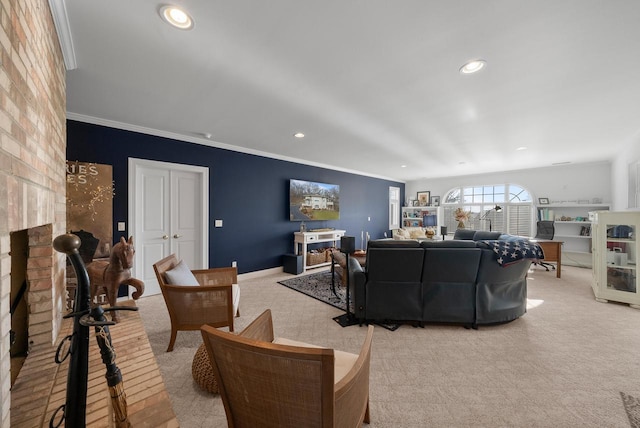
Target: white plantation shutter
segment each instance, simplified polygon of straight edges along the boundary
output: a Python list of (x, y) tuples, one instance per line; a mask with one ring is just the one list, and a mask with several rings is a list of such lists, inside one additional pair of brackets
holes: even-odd
[[(472, 212), (470, 220), (466, 224), (467, 228), (479, 230), (489, 230), (490, 221), (492, 230), (522, 236), (532, 236), (532, 227), (534, 206), (530, 192), (521, 186), (514, 184), (506, 184), (502, 185), (479, 185), (455, 188), (444, 196), (442, 224), (447, 226), (450, 231), (455, 231), (458, 223), (454, 220), (454, 212), (459, 207)], [(492, 209), (497, 205), (502, 206), (502, 211), (498, 212)]]
[(524, 236), (533, 236), (531, 229), (532, 221), (532, 206), (529, 204), (514, 204), (507, 207), (508, 219), (508, 228), (506, 229), (509, 234)]

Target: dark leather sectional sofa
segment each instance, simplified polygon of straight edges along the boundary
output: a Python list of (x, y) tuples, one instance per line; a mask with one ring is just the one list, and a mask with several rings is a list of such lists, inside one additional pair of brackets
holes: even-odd
[(366, 272), (354, 259), (350, 260), (350, 284), (352, 292), (355, 316), (361, 322), (387, 322), (394, 321), (422, 323), (458, 323), (475, 328), (479, 325), (506, 322), (516, 319), (525, 313), (527, 292), (526, 276), (532, 260), (527, 258), (501, 267), (496, 260), (494, 252), (485, 241), (515, 238), (495, 232), (478, 232), (466, 230), (454, 235), (454, 240), (440, 241), (386, 240), (369, 241), (367, 253)]

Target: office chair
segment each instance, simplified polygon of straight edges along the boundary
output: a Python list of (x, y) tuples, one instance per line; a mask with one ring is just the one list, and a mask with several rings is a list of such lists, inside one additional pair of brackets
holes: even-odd
[[(537, 231), (536, 235), (534, 239), (552, 240), (555, 232), (554, 221), (543, 220), (537, 222)], [(540, 261), (535, 263), (543, 267), (548, 271), (550, 266), (554, 271), (556, 268), (554, 265)]]

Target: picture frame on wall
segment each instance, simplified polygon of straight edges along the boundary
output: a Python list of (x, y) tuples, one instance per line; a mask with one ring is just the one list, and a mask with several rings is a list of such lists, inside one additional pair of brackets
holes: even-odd
[(547, 198), (538, 198), (539, 204), (540, 205), (549, 205), (549, 199)]
[(431, 206), (437, 207), (440, 206), (440, 196), (433, 196), (430, 198), (430, 202)]
[(417, 192), (417, 196), (418, 206), (428, 206), (430, 201), (430, 191), (420, 191), (422, 192)]

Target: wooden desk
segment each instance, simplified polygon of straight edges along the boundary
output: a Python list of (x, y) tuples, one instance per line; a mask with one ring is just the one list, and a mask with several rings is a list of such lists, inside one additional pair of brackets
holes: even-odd
[(541, 247), (544, 254), (543, 262), (556, 262), (556, 274), (557, 278), (561, 278), (561, 248), (563, 241), (532, 239), (531, 241), (537, 243)]

